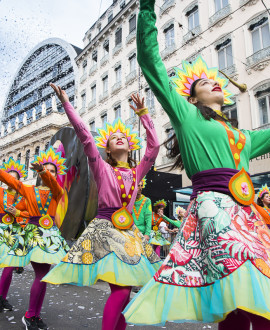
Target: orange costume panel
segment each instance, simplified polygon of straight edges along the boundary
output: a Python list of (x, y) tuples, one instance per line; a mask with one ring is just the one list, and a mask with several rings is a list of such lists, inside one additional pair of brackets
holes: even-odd
[[(30, 217), (35, 216), (41, 216), (41, 214), (36, 197), (35, 190), (35, 186), (29, 185), (24, 185), (21, 181), (17, 180), (13, 177), (4, 171), (0, 169), (0, 180), (9, 186), (14, 189), (26, 199), (27, 203), (27, 207)], [(40, 197), (42, 205), (44, 208), (48, 197), (50, 190), (52, 194), (52, 198), (48, 209), (47, 214), (51, 216), (55, 216), (57, 206), (60, 199), (63, 194), (63, 190), (57, 182), (55, 178), (48, 171), (44, 171), (41, 175), (43, 181), (49, 189), (45, 187), (38, 187)]]
[(164, 219), (154, 212), (152, 214), (152, 226), (156, 226), (158, 227), (162, 221), (166, 222), (167, 223)]

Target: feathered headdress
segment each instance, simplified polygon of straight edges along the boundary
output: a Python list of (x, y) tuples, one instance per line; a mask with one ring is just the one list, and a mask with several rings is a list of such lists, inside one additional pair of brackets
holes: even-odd
[(157, 206), (162, 205), (165, 209), (167, 205), (167, 204), (165, 200), (163, 199), (161, 200), (159, 200), (154, 203), (154, 207)]
[(40, 154), (35, 156), (34, 163), (38, 163), (43, 164), (49, 163), (55, 165), (57, 169), (57, 173), (58, 175), (62, 175), (66, 174), (65, 170), (67, 169), (65, 165), (65, 163), (66, 159), (62, 157), (60, 152), (55, 152), (54, 148), (51, 146), (45, 151), (41, 151)]
[(171, 80), (176, 90), (180, 95), (185, 96), (190, 96), (190, 92), (191, 86), (193, 82), (199, 79), (211, 79), (218, 82), (223, 91), (224, 95), (224, 103), (229, 105), (235, 103), (230, 99), (233, 95), (230, 91), (225, 88), (228, 84), (228, 79), (220, 77), (218, 73), (218, 67), (208, 68), (206, 63), (201, 56), (198, 56), (196, 60), (191, 64), (187, 61), (182, 62), (183, 69), (178, 68), (174, 68), (175, 70), (176, 76), (171, 78)]
[(15, 161), (14, 160), (12, 157), (10, 157), (7, 162), (3, 162), (3, 164), (1, 168), (6, 172), (9, 173), (7, 172), (13, 171), (17, 172), (20, 178), (26, 178), (27, 176), (27, 170), (25, 170), (25, 165), (20, 164), (20, 162), (19, 160)]
[(178, 216), (181, 210), (182, 211), (186, 212), (186, 211), (183, 207), (179, 206), (177, 208), (176, 206), (175, 213), (177, 216)]
[(258, 193), (258, 197), (261, 198), (264, 193), (266, 193), (270, 194), (270, 191), (267, 185), (268, 184), (266, 184), (262, 186)]
[(138, 132), (132, 131), (133, 127), (129, 125), (125, 125), (120, 118), (118, 118), (114, 120), (113, 124), (105, 123), (103, 128), (98, 128), (97, 130), (98, 136), (95, 137), (95, 139), (97, 147), (102, 148), (106, 148), (107, 146), (107, 142), (111, 134), (118, 132), (125, 134), (129, 143), (129, 146), (131, 150), (137, 150), (142, 148), (141, 141), (143, 140), (138, 136)]
[(146, 183), (147, 180), (145, 176), (141, 181), (143, 185), (142, 188), (144, 189), (146, 186), (147, 181)]

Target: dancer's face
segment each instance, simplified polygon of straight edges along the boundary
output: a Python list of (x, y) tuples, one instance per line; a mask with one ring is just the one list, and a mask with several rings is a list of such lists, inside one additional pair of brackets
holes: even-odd
[(111, 135), (108, 141), (108, 143), (107, 152), (111, 152), (112, 155), (118, 153), (119, 151), (126, 152), (128, 153), (130, 150), (128, 141), (126, 135), (120, 132), (116, 132)]
[(262, 202), (267, 206), (269, 206), (270, 204), (270, 196), (268, 193), (264, 195), (262, 199)]
[(45, 164), (44, 167), (47, 171), (49, 171), (56, 179), (57, 175), (56, 169), (54, 165), (47, 163), (49, 164)]
[(218, 82), (215, 81), (211, 79), (200, 79), (196, 84), (194, 90), (193, 96), (189, 97), (189, 102), (193, 104), (200, 103), (206, 106), (210, 107), (214, 104), (218, 104), (222, 106), (224, 102), (224, 94)]
[[(19, 174), (15, 171), (11, 171), (9, 172), (8, 172), (11, 176), (18, 180), (20, 180)], [(8, 186), (9, 190), (13, 190), (13, 188), (9, 187)]]
[(138, 188), (137, 195), (141, 195), (143, 187), (143, 182), (141, 182), (138, 184)]

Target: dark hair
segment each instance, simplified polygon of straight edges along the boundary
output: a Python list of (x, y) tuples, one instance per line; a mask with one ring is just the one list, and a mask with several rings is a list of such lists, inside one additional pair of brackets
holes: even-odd
[[(112, 157), (110, 153), (107, 152), (107, 157), (106, 162), (113, 167), (116, 167), (117, 165), (117, 161)], [(137, 163), (130, 155), (131, 154), (128, 154), (128, 158), (127, 163), (128, 163), (130, 168), (136, 167)], [(106, 147), (108, 148), (109, 144), (109, 138), (107, 141)]]
[(56, 165), (50, 162), (46, 162), (48, 163), (44, 163), (43, 165), (48, 165), (49, 164), (54, 166), (56, 174), (57, 174), (57, 169)]
[(164, 206), (159, 204), (159, 205), (154, 206), (154, 213), (157, 213), (158, 210), (162, 208), (164, 209), (165, 207)]
[(263, 201), (262, 201), (265, 195), (269, 193), (267, 192), (266, 192), (262, 194), (262, 196), (257, 198), (257, 204), (262, 207), (264, 207), (264, 205)]
[[(166, 140), (163, 144), (167, 150), (167, 157), (170, 159), (175, 159), (175, 161), (171, 168), (171, 170), (177, 168), (181, 170), (185, 169), (184, 168), (184, 165), (181, 154), (178, 141), (176, 135), (177, 134), (174, 134)], [(202, 104), (202, 103), (198, 102), (194, 105), (197, 107), (198, 115), (202, 116), (204, 119), (210, 121), (210, 119), (220, 120), (221, 121), (228, 122), (234, 127), (238, 127), (238, 121), (235, 119), (226, 119), (218, 114), (218, 113), (209, 107)], [(192, 84), (190, 90), (190, 97), (189, 95), (188, 100), (189, 102), (190, 98), (195, 96), (195, 88), (197, 84), (201, 79), (196, 79)]]

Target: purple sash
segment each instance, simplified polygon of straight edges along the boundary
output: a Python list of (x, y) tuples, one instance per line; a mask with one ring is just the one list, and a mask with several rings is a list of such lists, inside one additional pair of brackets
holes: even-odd
[(191, 177), (193, 191), (190, 200), (196, 198), (199, 192), (208, 191), (213, 191), (222, 193), (231, 196), (228, 186), (229, 186), (229, 182), (232, 176), (239, 172), (239, 170), (232, 169), (228, 168), (214, 168), (216, 169), (207, 170), (199, 172), (195, 174)]
[(97, 214), (95, 218), (103, 219), (107, 219), (107, 220), (111, 221), (111, 217), (113, 213), (119, 209), (120, 208), (114, 207), (110, 207), (106, 208), (99, 208), (97, 212)]
[[(39, 227), (41, 227), (39, 223), (39, 219), (43, 216), (30, 216), (28, 224), (33, 224)], [(54, 216), (50, 216), (53, 221), (53, 226), (56, 226), (55, 222), (55, 218)]]

